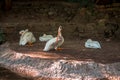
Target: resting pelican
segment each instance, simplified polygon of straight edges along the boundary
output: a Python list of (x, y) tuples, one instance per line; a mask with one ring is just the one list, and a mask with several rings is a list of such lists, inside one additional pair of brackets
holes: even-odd
[(42, 34), (44, 35), (42, 36), (40, 36), (39, 39), (41, 42), (48, 41), (54, 37), (51, 35)]
[(92, 39), (88, 39), (85, 43), (85, 47), (88, 48), (97, 48), (95, 49), (100, 48), (101, 48), (100, 43), (97, 41), (93, 41)]
[(28, 31), (28, 29), (24, 30), (22, 30), (18, 33), (21, 35), (20, 38), (19, 45), (22, 45), (23, 46), (27, 44), (28, 43), (31, 47), (32, 43), (33, 43), (37, 40), (36, 39), (33, 34), (32, 32)]

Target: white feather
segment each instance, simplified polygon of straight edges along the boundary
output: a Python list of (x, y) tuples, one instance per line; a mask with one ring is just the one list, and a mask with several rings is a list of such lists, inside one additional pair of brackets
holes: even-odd
[(88, 39), (85, 43), (85, 47), (88, 48), (101, 48), (100, 43), (97, 41), (93, 41), (90, 39)]
[(19, 45), (24, 45), (28, 43), (28, 42), (33, 43), (37, 40), (36, 39), (33, 34), (34, 33), (30, 32), (26, 29), (27, 30), (23, 30), (19, 32), (21, 34), (20, 38)]
[(46, 41), (48, 41), (54, 37), (51, 35), (42, 34), (44, 35), (40, 37), (39, 36), (39, 40), (43, 42)]

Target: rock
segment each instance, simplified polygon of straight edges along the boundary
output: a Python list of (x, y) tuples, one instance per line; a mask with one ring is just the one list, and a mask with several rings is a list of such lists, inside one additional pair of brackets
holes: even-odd
[(0, 66), (8, 69), (12, 71), (13, 72), (25, 77), (30, 77), (39, 79), (40, 78), (41, 80), (41, 77), (52, 78), (60, 79), (61, 77), (61, 80), (99, 80), (103, 79), (114, 80), (119, 80), (120, 78), (120, 62), (105, 64), (97, 63), (93, 61), (82, 61), (68, 60), (64, 60), (60, 59), (56, 60), (42, 59), (38, 57), (35, 57), (29, 56), (26, 54), (19, 53), (11, 50), (6, 50), (2, 52), (1, 51), (2, 55), (0, 55)]

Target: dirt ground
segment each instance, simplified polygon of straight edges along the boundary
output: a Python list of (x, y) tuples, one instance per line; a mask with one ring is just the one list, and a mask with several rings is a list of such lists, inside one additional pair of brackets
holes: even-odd
[(15, 74), (16, 73), (13, 73), (10, 71), (4, 68), (0, 67), (0, 80), (17, 80), (15, 79), (20, 80), (29, 80), (31, 79), (27, 79)]
[[(27, 55), (41, 58), (52, 59), (61, 59), (74, 60), (87, 61), (89, 60), (94, 61), (98, 63), (102, 63), (104, 64), (111, 63), (120, 62), (120, 42), (116, 40), (115, 40), (108, 42), (107, 42), (103, 40), (99, 40), (100, 43), (102, 48), (100, 49), (89, 49), (84, 47), (84, 44), (87, 39), (83, 39), (85, 40), (65, 40), (64, 44), (61, 46), (62, 50), (58, 51), (52, 50), (48, 52), (44, 52), (42, 51), (44, 47), (45, 43), (46, 42), (38, 42), (34, 43), (31, 47), (27, 45), (25, 46), (20, 46), (19, 47), (18, 42), (10, 42), (10, 48), (15, 51), (19, 53), (22, 53)], [(0, 68), (0, 80), (17, 80), (15, 79), (20, 80), (31, 80), (17, 75), (11, 72), (10, 71), (3, 68)]]
[(11, 49), (16, 51), (17, 52), (25, 54), (29, 54), (33, 56), (37, 55), (37, 56), (41, 58), (54, 59), (65, 59), (80, 60), (90, 60), (100, 63), (105, 63), (103, 64), (110, 63), (119, 62), (120, 60), (120, 42), (116, 40), (110, 41), (111, 42), (103, 41), (99, 41), (101, 45), (102, 48), (100, 49), (95, 49), (85, 48), (84, 44), (87, 39), (83, 39), (85, 40), (65, 40), (64, 44), (61, 46), (62, 50), (58, 51), (52, 50), (48, 52), (43, 52), (43, 49), (45, 45), (45, 42), (38, 42), (34, 43), (31, 47), (27, 45), (25, 46), (20, 46), (19, 47), (18, 42), (13, 43), (9, 44), (11, 45)]

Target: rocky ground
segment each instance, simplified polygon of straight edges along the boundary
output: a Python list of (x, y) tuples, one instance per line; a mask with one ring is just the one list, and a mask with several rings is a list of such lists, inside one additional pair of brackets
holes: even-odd
[[(108, 42), (100, 41), (102, 48), (100, 49), (88, 49), (84, 47), (84, 42), (87, 40), (83, 40), (79, 41), (67, 41), (63, 44), (62, 48), (64, 49), (61, 51), (57, 51), (43, 52), (42, 50), (44, 47), (45, 43), (40, 42), (36, 42), (32, 47), (26, 46), (19, 46), (17, 42), (13, 43), (13, 42), (2, 45), (0, 49), (1, 50), (0, 55), (0, 63), (1, 67), (5, 67), (0, 70), (6, 75), (3, 77), (1, 77), (1, 80), (10, 80), (18, 78), (20, 78), (20, 80), (27, 80), (27, 78), (29, 78), (33, 80), (72, 80), (76, 79), (83, 80), (98, 80), (96, 79), (105, 80), (119, 80), (120, 78), (120, 70), (119, 72), (120, 66), (120, 51), (119, 53), (120, 46), (119, 48), (120, 42), (118, 41), (114, 41)], [(9, 77), (11, 76), (15, 77), (13, 78)], [(24, 77), (17, 76), (20, 75)], [(3, 76), (2, 73), (1, 76)], [(9, 71), (10, 69), (10, 73)]]

